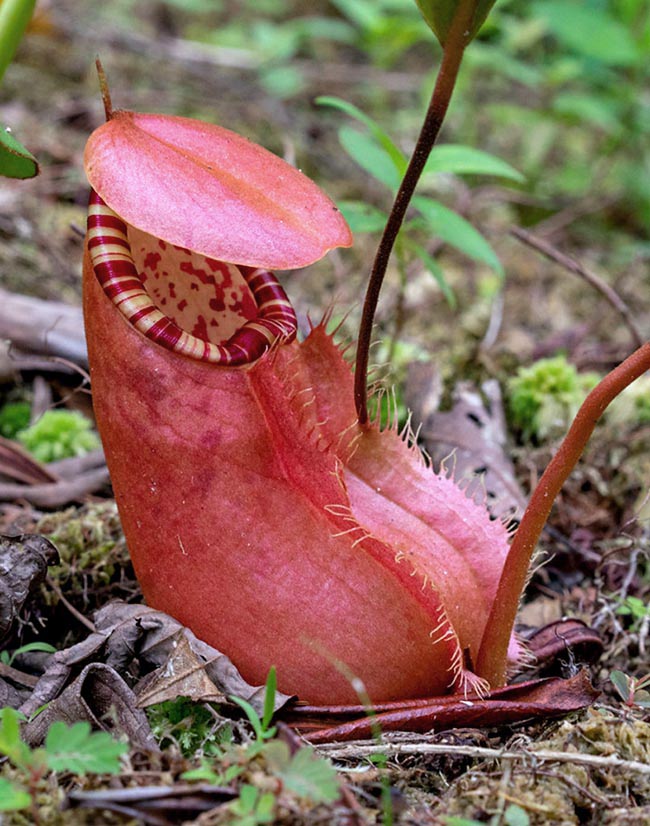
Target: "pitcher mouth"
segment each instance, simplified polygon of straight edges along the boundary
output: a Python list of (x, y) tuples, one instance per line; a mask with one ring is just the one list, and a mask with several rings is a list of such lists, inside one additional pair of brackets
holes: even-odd
[[(294, 340), (297, 328), (296, 316), (288, 297), (272, 273), (264, 269), (233, 265), (208, 258), (149, 236), (126, 223), (91, 189), (88, 219), (88, 248), (94, 272), (105, 294), (130, 324), (148, 339), (169, 350), (194, 360), (225, 366), (240, 366), (253, 363), (273, 346)], [(134, 237), (150, 244), (138, 243), (138, 256), (131, 244)]]

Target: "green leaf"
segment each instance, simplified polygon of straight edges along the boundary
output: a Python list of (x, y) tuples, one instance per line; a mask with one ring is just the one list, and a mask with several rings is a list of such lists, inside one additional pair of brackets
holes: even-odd
[(0, 709), (0, 754), (7, 756), (12, 763), (18, 767), (24, 767), (30, 764), (30, 760), (32, 752), (28, 745), (21, 739), (20, 726), (20, 721), (25, 718), (17, 711), (9, 707)]
[(334, 108), (344, 112), (357, 120), (366, 126), (377, 141), (390, 157), (401, 178), (406, 170), (408, 162), (405, 156), (379, 124), (353, 104), (334, 96), (321, 96), (316, 99), (316, 103)]
[(401, 175), (394, 165), (390, 156), (372, 137), (362, 133), (348, 126), (344, 126), (339, 129), (339, 141), (351, 158), (363, 169), (376, 179), (393, 191), (398, 189), (401, 179)]
[(0, 811), (15, 811), (27, 808), (31, 805), (31, 798), (28, 792), (17, 786), (7, 779), (0, 776)]
[(83, 775), (87, 773), (104, 773), (115, 774), (120, 772), (119, 757), (128, 751), (127, 744), (115, 741), (108, 732), (92, 732), (88, 722), (79, 722), (69, 727), (60, 720), (51, 725), (45, 740), (45, 749), (48, 768), (57, 771), (68, 771)]
[(455, 144), (443, 144), (433, 148), (424, 169), (424, 174), (437, 173), (491, 175), (521, 182), (525, 180), (524, 176), (508, 163), (488, 153), (466, 146)]
[(504, 823), (508, 826), (530, 826), (530, 819), (527, 812), (521, 807), (515, 804), (510, 804), (504, 812)]
[(386, 223), (387, 217), (385, 213), (373, 206), (359, 201), (339, 201), (337, 205), (347, 222), (350, 228), (353, 233), (372, 233), (382, 231)]
[(264, 726), (259, 716), (253, 707), (249, 702), (242, 698), (232, 695), (228, 698), (233, 702), (240, 706), (245, 713), (255, 733), (257, 740), (261, 741), (273, 737), (277, 731), (275, 726), (268, 728)]
[(262, 722), (262, 726), (265, 731), (268, 730), (275, 708), (275, 700), (277, 688), (277, 675), (275, 666), (272, 666), (269, 670), (265, 686), (265, 693)]
[(544, 21), (548, 29), (561, 43), (584, 57), (595, 59), (606, 65), (621, 66), (632, 66), (640, 57), (638, 48), (629, 29), (615, 17), (600, 9), (594, 3), (572, 2), (565, 0), (546, 0), (533, 4), (532, 12)]
[(630, 693), (629, 680), (628, 676), (623, 672), (619, 670), (613, 670), (610, 674), (610, 679), (620, 697), (627, 702)]
[[(53, 646), (47, 643), (41, 642), (33, 642), (24, 645), (15, 650), (11, 656), (7, 656), (6, 660), (2, 659), (9, 665), (12, 665), (15, 659), (19, 656), (26, 653), (33, 652), (54, 653), (58, 650)], [(0, 655), (0, 657), (8, 652), (3, 651)]]
[[(461, 0), (415, 0), (423, 16), (443, 47), (444, 47), (454, 16)], [(479, 0), (473, 18), (469, 33), (468, 43), (474, 38), (490, 11), (496, 0)]]
[(0, 80), (10, 63), (27, 27), (36, 4), (36, 0), (3, 0), (0, 4)]
[(407, 238), (404, 243), (406, 247), (410, 249), (420, 258), (426, 269), (434, 278), (438, 284), (450, 307), (454, 309), (457, 305), (455, 294), (446, 279), (442, 268), (438, 263), (427, 251), (424, 247)]
[(429, 229), (438, 237), (447, 243), (455, 247), (468, 256), (487, 265), (503, 276), (503, 268), (500, 261), (487, 241), (473, 226), (458, 214), (432, 199), (421, 196), (417, 196), (412, 199), (413, 206), (419, 210)]
[(284, 786), (299, 796), (315, 803), (332, 802), (337, 799), (340, 793), (339, 783), (335, 769), (327, 759), (317, 756), (312, 748), (308, 747), (301, 748), (291, 757), (288, 745), (284, 741), (276, 740), (267, 744), (264, 753), (270, 768), (282, 781)]
[(39, 167), (36, 158), (16, 139), (8, 128), (0, 127), (0, 176), (21, 179), (26, 179), (34, 177), (39, 173)]

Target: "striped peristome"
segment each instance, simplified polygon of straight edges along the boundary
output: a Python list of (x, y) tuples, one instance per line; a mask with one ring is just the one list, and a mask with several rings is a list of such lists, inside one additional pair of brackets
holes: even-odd
[[(229, 315), (241, 320), (241, 326), (223, 340), (210, 341), (206, 323), (202, 317), (203, 328), (192, 333), (163, 311), (146, 286), (147, 278), (143, 268), (136, 267), (127, 225), (93, 189), (90, 198), (88, 220), (88, 248), (95, 274), (106, 295), (133, 327), (156, 344), (195, 360), (230, 366), (239, 366), (254, 362), (278, 341), (290, 341), (295, 337), (297, 326), (296, 316), (286, 294), (272, 273), (264, 269), (242, 266), (236, 267), (209, 259), (202, 259), (211, 273), (219, 273), (231, 283), (233, 274), (242, 278), (251, 294), (242, 297), (249, 300), (249, 307), (244, 300), (227, 306), (222, 302), (219, 308), (224, 316)], [(183, 272), (175, 273), (179, 281), (191, 277), (188, 273), (204, 275), (204, 271), (195, 269), (187, 260)], [(172, 295), (176, 295), (168, 273), (164, 271)], [(189, 251), (174, 246), (176, 253), (192, 255)], [(160, 255), (151, 253), (152, 269)], [(188, 303), (184, 298), (176, 306), (181, 308)], [(191, 286), (198, 291), (201, 285), (197, 282)], [(217, 306), (214, 297), (207, 306)], [(208, 280), (214, 284), (214, 275), (209, 275)], [(162, 250), (168, 245), (159, 241)], [(165, 304), (167, 299), (163, 298), (160, 304)]]

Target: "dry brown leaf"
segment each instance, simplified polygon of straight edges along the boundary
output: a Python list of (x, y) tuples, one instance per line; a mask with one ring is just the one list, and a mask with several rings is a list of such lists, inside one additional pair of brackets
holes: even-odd
[(420, 436), (436, 467), (444, 463), (457, 481), (468, 479), (467, 490), (469, 496), (485, 503), (495, 518), (520, 516), (526, 505), (526, 499), (515, 477), (513, 465), (506, 451), (507, 433), (500, 389), (495, 379), (483, 382), (480, 393), (471, 383), (459, 382), (454, 392), (452, 409), (447, 412), (432, 411), (426, 396), (426, 386), (419, 386), (415, 396), (408, 400), (414, 411), (414, 420), (422, 422)]

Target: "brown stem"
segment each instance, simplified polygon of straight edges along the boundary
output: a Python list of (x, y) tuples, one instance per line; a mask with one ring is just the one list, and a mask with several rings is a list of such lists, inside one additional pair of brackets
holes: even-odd
[(428, 109), (412, 156), (394, 202), (378, 247), (367, 289), (360, 326), (355, 369), (355, 402), (360, 425), (368, 421), (367, 400), (367, 381), (368, 359), (374, 318), (379, 295), (391, 253), (410, 201), (443, 122), (454, 88), (464, 50), (469, 40), (469, 33), (477, 4), (477, 0), (460, 0), (444, 45), (442, 60)]
[(112, 120), (113, 111), (111, 97), (107, 79), (103, 66), (99, 57), (96, 56), (95, 63), (99, 81), (100, 89), (104, 105), (106, 121)]
[(507, 650), (513, 628), (521, 594), (526, 584), (531, 558), (554, 501), (565, 481), (576, 465), (597, 422), (607, 406), (630, 384), (650, 368), (650, 342), (647, 342), (601, 380), (584, 401), (559, 449), (547, 467), (531, 497), (508, 553), (477, 659), (476, 672), (494, 687), (504, 685), (506, 680)]

